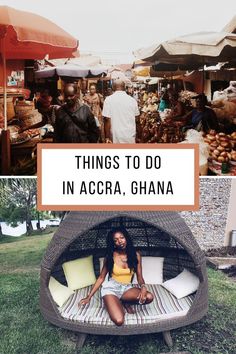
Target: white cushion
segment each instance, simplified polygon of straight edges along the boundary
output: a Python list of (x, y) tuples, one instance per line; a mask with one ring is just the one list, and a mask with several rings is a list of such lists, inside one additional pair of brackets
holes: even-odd
[(54, 277), (50, 277), (49, 284), (49, 288), (51, 295), (53, 299), (59, 307), (63, 306), (64, 304), (73, 293), (74, 295), (74, 291), (58, 282)]
[[(142, 257), (142, 272), (144, 280), (146, 284), (162, 284), (163, 282), (163, 269), (164, 257), (157, 257), (146, 256)], [(136, 273), (133, 280), (134, 285), (135, 283), (136, 285), (137, 281)]]
[(62, 266), (68, 286), (70, 289), (75, 290), (94, 284), (96, 281), (96, 279), (93, 266), (93, 257), (92, 255), (87, 257), (74, 260), (63, 263)]
[(173, 294), (176, 298), (180, 299), (193, 293), (198, 289), (199, 285), (199, 278), (195, 275), (188, 271), (188, 270), (184, 269), (179, 275), (172, 279), (168, 280), (162, 284), (163, 287)]

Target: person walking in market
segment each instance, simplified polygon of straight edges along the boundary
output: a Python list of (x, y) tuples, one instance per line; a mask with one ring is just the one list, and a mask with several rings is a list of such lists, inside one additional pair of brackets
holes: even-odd
[(103, 96), (99, 93), (97, 93), (96, 85), (95, 84), (91, 84), (89, 88), (89, 93), (84, 96), (84, 102), (88, 104), (96, 120), (100, 130), (100, 142), (104, 142), (104, 128), (102, 116), (102, 110), (104, 101)]
[(113, 85), (114, 93), (110, 96), (105, 99), (102, 114), (104, 118), (104, 123), (106, 143), (135, 143), (136, 133), (136, 120), (140, 114), (136, 100), (125, 92), (125, 83), (121, 80), (116, 80)]
[(65, 104), (60, 107), (56, 113), (56, 117), (54, 129), (54, 142), (61, 143), (97, 143), (99, 138), (99, 129), (96, 123), (94, 116), (89, 107), (89, 106), (80, 102), (77, 95), (77, 87), (73, 84), (66, 84), (64, 90), (64, 98)]

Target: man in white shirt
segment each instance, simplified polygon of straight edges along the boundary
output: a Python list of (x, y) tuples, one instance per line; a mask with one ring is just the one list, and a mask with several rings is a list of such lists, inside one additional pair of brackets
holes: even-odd
[(135, 143), (136, 129), (136, 119), (140, 114), (136, 100), (125, 92), (125, 83), (120, 80), (116, 80), (114, 84), (114, 93), (110, 96), (105, 99), (102, 114), (104, 118), (104, 125), (106, 142), (121, 143)]

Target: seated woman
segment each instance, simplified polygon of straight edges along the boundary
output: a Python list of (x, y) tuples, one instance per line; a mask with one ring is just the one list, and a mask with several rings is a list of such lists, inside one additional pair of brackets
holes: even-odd
[[(107, 238), (107, 255), (104, 261), (103, 267), (100, 274), (89, 295), (85, 298), (81, 300), (79, 306), (88, 304), (91, 298), (102, 285), (101, 294), (106, 308), (112, 321), (118, 326), (121, 326), (124, 322), (124, 317), (125, 315), (123, 305), (128, 313), (134, 313), (131, 304), (147, 304), (153, 301), (153, 295), (149, 292), (148, 292), (142, 275), (141, 256), (139, 252), (136, 252), (131, 239), (125, 228), (117, 228), (110, 231)], [(134, 273), (136, 273), (139, 286), (140, 287), (132, 285), (132, 280)], [(108, 279), (105, 282), (105, 278), (108, 273)]]
[(209, 132), (212, 129), (217, 131), (219, 130), (219, 126), (217, 117), (215, 113), (211, 108), (207, 107), (207, 98), (204, 94), (200, 94), (191, 98), (196, 99), (196, 108), (194, 108), (186, 117), (185, 116), (187, 125), (184, 128), (185, 132), (188, 129), (194, 129), (198, 131), (202, 131), (205, 133)]
[(179, 99), (179, 95), (177, 92), (173, 92), (169, 97), (171, 110), (171, 118), (174, 120), (181, 120), (185, 114), (185, 109), (184, 105)]

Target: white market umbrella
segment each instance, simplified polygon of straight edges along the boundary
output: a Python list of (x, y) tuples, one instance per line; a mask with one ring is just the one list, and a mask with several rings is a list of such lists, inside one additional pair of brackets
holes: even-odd
[(147, 48), (143, 48), (135, 51), (134, 54), (137, 58), (150, 62), (153, 64), (157, 63), (164, 65), (175, 65), (181, 69), (182, 67), (191, 69), (194, 66), (202, 66), (205, 64), (211, 65), (220, 62), (230, 62), (235, 60), (236, 54), (236, 34), (221, 32), (201, 32), (178, 37), (164, 42), (160, 44), (155, 44)]

